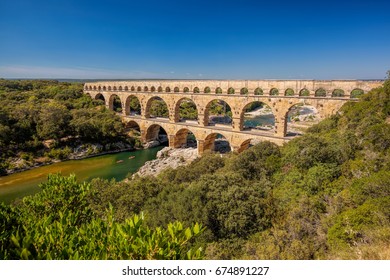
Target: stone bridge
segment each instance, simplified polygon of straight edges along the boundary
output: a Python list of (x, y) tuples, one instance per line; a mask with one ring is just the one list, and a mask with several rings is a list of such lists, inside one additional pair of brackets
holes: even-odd
[[(356, 102), (359, 95), (382, 85), (382, 81), (334, 80), (325, 81), (313, 80), (169, 80), (136, 80), (132, 81), (103, 81), (86, 83), (83, 91), (94, 99), (103, 99), (107, 108), (114, 109), (114, 101), (117, 96), (121, 100), (122, 118), (129, 126), (139, 126), (143, 143), (157, 138), (160, 126), (165, 130), (171, 147), (179, 147), (186, 143), (188, 132), (192, 132), (197, 140), (198, 153), (202, 154), (205, 150), (212, 149), (218, 134), (222, 135), (228, 140), (233, 151), (241, 152), (248, 147), (251, 140), (269, 140), (280, 145), (292, 138), (286, 136), (287, 126), (287, 114), (293, 106), (300, 104), (314, 106), (317, 110), (320, 118), (325, 118), (337, 112), (343, 104), (351, 100)], [(273, 132), (244, 128), (244, 116), (245, 110), (252, 102), (261, 102), (271, 107), (275, 120), (275, 126)], [(232, 123), (228, 125), (213, 124), (209, 122), (210, 107), (213, 100), (222, 100), (230, 106), (232, 114)], [(195, 103), (199, 118), (195, 121), (182, 121), (179, 116), (179, 107), (181, 102), (189, 99)], [(165, 102), (169, 111), (169, 118), (155, 118), (150, 115), (151, 102), (157, 98)], [(141, 105), (141, 113), (137, 116), (130, 111), (130, 100), (134, 95)]]

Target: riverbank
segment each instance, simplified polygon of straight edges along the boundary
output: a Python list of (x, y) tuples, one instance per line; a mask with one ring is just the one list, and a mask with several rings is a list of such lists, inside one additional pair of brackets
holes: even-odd
[[(5, 174), (0, 174), (0, 177), (9, 175), (56, 163), (72, 160), (79, 160), (110, 154), (118, 153), (128, 151), (132, 151), (136, 149), (133, 146), (127, 143), (123, 142), (116, 142), (109, 144), (103, 145), (96, 143), (91, 143), (78, 145), (74, 148), (70, 148), (69, 146), (64, 147), (62, 150), (66, 156), (63, 158), (56, 158), (50, 156), (56, 156), (49, 153), (54, 150), (47, 149), (46, 156), (31, 157), (31, 155), (25, 156), (25, 154), (21, 152), (20, 156), (11, 158), (8, 161), (12, 168), (5, 168)], [(57, 156), (61, 156), (63, 154), (57, 154)]]

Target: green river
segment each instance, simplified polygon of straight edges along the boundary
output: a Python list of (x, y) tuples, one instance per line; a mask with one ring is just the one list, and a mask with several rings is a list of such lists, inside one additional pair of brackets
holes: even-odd
[(59, 173), (66, 175), (73, 173), (76, 175), (79, 181), (88, 181), (94, 178), (101, 177), (99, 178), (109, 179), (113, 178), (118, 181), (122, 180), (126, 177), (128, 173), (135, 173), (145, 162), (156, 158), (156, 153), (164, 147), (161, 146), (149, 149), (105, 155), (79, 160), (73, 160), (56, 163), (49, 165), (40, 167), (6, 176), (0, 177), (0, 202), (8, 203), (15, 199), (38, 192), (39, 190), (38, 184), (46, 180), (48, 174), (53, 173)]

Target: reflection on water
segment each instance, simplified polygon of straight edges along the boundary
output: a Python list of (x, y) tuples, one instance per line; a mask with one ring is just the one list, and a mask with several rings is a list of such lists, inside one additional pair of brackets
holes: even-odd
[(0, 177), (0, 201), (9, 202), (16, 198), (35, 193), (39, 190), (38, 184), (46, 180), (48, 174), (53, 173), (60, 173), (64, 175), (68, 175), (74, 173), (77, 177), (79, 181), (88, 181), (97, 177), (108, 179), (113, 178), (118, 181), (124, 179), (128, 173), (134, 173), (147, 161), (155, 158), (158, 151), (164, 147), (160, 146), (151, 149), (128, 152), (124, 152), (100, 156), (81, 160), (74, 160), (57, 163), (6, 176)]

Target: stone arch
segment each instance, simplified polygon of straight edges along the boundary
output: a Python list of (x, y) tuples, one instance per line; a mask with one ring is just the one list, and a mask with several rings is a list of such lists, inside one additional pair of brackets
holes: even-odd
[(117, 89), (117, 87), (115, 86), (113, 86), (113, 90), (116, 91)]
[(204, 93), (210, 93), (211, 91), (210, 87), (208, 86), (207, 85), (204, 89)]
[(141, 92), (142, 90), (141, 86), (138, 86), (137, 88), (137, 92)]
[(319, 109), (315, 106), (316, 102), (311, 103), (310, 101), (308, 104), (306, 100), (304, 103), (296, 103), (291, 105), (288, 109), (284, 117), (285, 121), (284, 126), (284, 135), (290, 136), (294, 136), (303, 134), (304, 130), (316, 123), (320, 120), (320, 116)]
[(126, 98), (125, 105), (125, 113), (126, 115), (139, 116), (141, 115), (141, 104), (139, 98), (135, 95), (130, 95)]
[(147, 92), (149, 91), (147, 90), (149, 90), (147, 86), (144, 86), (144, 91)]
[[(145, 142), (156, 141), (163, 143), (169, 141), (168, 136), (168, 130), (165, 126), (164, 124), (152, 124), (145, 129), (145, 134), (144, 138)], [(158, 142), (157, 145), (159, 145)]]
[(119, 86), (118, 89), (120, 91), (124, 90), (123, 89), (122, 86)]
[(263, 95), (263, 90), (259, 87), (257, 87), (254, 92), (254, 95)]
[(102, 89), (100, 85), (98, 87), (99, 92), (100, 90), (101, 92), (101, 88)]
[(174, 91), (175, 93), (180, 92), (180, 91), (179, 87), (174, 87)]
[[(214, 99), (210, 101), (209, 101), (206, 106), (204, 112), (204, 117), (203, 122), (205, 126), (219, 124), (219, 125), (223, 124), (227, 124), (232, 127), (232, 110), (230, 105), (225, 101), (221, 99)], [(213, 117), (211, 119), (211, 113), (213, 113)]]
[(245, 86), (244, 88), (241, 88), (240, 93), (242, 95), (247, 95), (249, 91), (248, 90)]
[(104, 105), (106, 103), (105, 96), (104, 98), (103, 94), (99, 93), (97, 94), (96, 94), (94, 99), (96, 100), (100, 100), (104, 102)]
[(188, 87), (184, 87), (183, 91), (184, 93), (188, 93), (189, 92), (189, 88)]
[(108, 91), (111, 91), (112, 90), (111, 86), (108, 86)]
[(193, 92), (194, 93), (200, 93), (200, 91), (198, 87), (194, 87)]
[(333, 97), (344, 97), (345, 95), (345, 94), (344, 90), (340, 89), (335, 89), (334, 91), (333, 89), (332, 96)]
[(295, 93), (293, 89), (292, 88), (288, 88), (285, 90), (285, 94), (283, 95), (288, 96), (294, 96)]
[(124, 90), (127, 91), (129, 90), (128, 86), (125, 86)]
[(141, 135), (141, 128), (140, 124), (136, 121), (135, 120), (131, 120), (125, 123), (125, 130), (126, 134), (132, 137), (140, 137)]
[[(232, 150), (231, 145), (231, 144), (227, 138), (222, 134), (218, 133), (209, 133), (203, 141), (203, 147), (198, 147), (201, 148), (201, 153), (208, 150), (215, 151), (222, 153), (230, 152)], [(218, 139), (224, 139), (223, 142), (227, 142), (227, 143), (226, 147), (221, 145), (219, 142), (217, 145), (216, 141), (221, 142), (223, 141), (218, 141)]]
[(103, 86), (103, 91), (106, 91), (107, 87), (106, 89), (106, 86)]
[(93, 90), (97, 90), (97, 87), (95, 86), (94, 85)]
[(158, 92), (162, 92), (163, 90), (163, 89), (160, 85), (157, 90)]
[(190, 129), (186, 128), (181, 128), (183, 129), (179, 129), (175, 134), (173, 146), (175, 148), (193, 147), (197, 147), (197, 138), (195, 134)]
[(215, 91), (216, 94), (222, 94), (222, 88), (221, 87), (217, 87)]
[(299, 95), (300, 96), (310, 96), (310, 91), (308, 89), (304, 88), (300, 90)]
[(252, 139), (247, 139), (243, 141), (240, 145), (237, 150), (238, 153), (240, 153), (247, 149), (251, 146), (251, 143)]
[(234, 88), (230, 87), (229, 87), (227, 91), (228, 94), (234, 94), (235, 92)]
[(135, 91), (135, 87), (133, 85), (131, 88), (131, 91)]
[(155, 92), (156, 90), (156, 89), (153, 85), (150, 90), (152, 91), (150, 92)]
[(350, 94), (350, 97), (353, 98), (357, 98), (364, 94), (364, 90), (363, 90), (359, 88), (356, 88), (352, 90)]
[(325, 89), (323, 88), (318, 88), (315, 92), (315, 97), (326, 97), (327, 93)]
[[(197, 121), (198, 119), (198, 109), (195, 103), (192, 99), (187, 97), (184, 97), (180, 99), (175, 103), (174, 116), (174, 121), (176, 122), (189, 120), (193, 120)], [(185, 107), (183, 106), (182, 106), (184, 102), (192, 103), (187, 105), (190, 105)], [(185, 112), (181, 112), (181, 109), (185, 109)]]
[(165, 92), (171, 92), (171, 91), (170, 87), (166, 87)]
[[(169, 117), (169, 111), (168, 102), (166, 101), (162, 98), (158, 96), (152, 96), (147, 100), (145, 108), (145, 117), (148, 118), (152, 118), (156, 117), (167, 118)], [(157, 105), (153, 105), (154, 101), (157, 101)]]
[(271, 106), (267, 102), (259, 101), (252, 101), (246, 103), (242, 108), (240, 113), (239, 126), (239, 130), (246, 130), (264, 132), (275, 132), (275, 125), (276, 117), (273, 111)]
[(269, 95), (274, 96), (278, 96), (279, 94), (279, 90), (276, 88), (272, 88), (269, 93)]
[(109, 98), (109, 109), (115, 112), (119, 112), (118, 113), (122, 112), (122, 103), (120, 97), (116, 94), (112, 94)]

